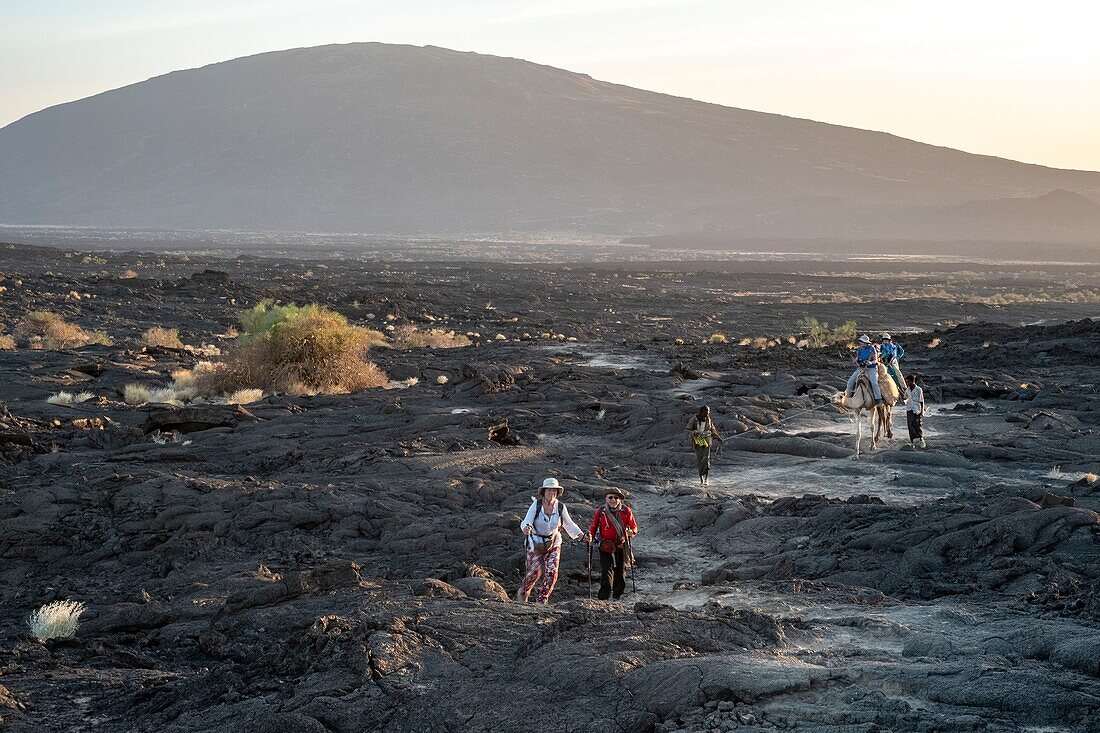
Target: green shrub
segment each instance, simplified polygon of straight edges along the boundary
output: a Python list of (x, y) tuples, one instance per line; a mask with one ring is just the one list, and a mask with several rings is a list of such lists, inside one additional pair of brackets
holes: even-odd
[(847, 342), (856, 339), (856, 321), (848, 321), (841, 325), (834, 328), (827, 323), (812, 317), (806, 317), (800, 321), (798, 325), (800, 332), (806, 336), (810, 346), (814, 348), (819, 348), (839, 343)]
[(371, 346), (385, 341), (380, 332), (349, 324), (344, 316), (318, 305), (296, 306), (264, 302), (241, 315), (242, 334), (218, 367), (197, 380), (197, 390), (204, 394), (227, 393), (253, 388), (299, 394), (326, 393), (341, 393), (385, 385), (388, 381), (384, 372), (366, 358), (366, 353)]

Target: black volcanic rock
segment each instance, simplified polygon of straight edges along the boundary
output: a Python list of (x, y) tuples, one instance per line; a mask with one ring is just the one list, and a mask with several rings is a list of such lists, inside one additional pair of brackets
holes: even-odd
[[(117, 226), (418, 233), (574, 230), (646, 235), (660, 231), (718, 231), (740, 236), (914, 236), (939, 209), (977, 201), (1041, 196), (1060, 189), (1100, 200), (1100, 173), (1058, 170), (926, 145), (879, 133), (715, 105), (592, 80), (587, 76), (523, 61), (433, 48), (365, 43), (273, 52), (170, 74), (35, 113), (0, 130), (0, 222)], [(1062, 239), (1081, 234), (1054, 228)], [(950, 237), (954, 225), (932, 229)]]

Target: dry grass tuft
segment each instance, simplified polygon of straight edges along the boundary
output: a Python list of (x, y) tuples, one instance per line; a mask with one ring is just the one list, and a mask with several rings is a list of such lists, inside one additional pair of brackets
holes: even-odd
[(138, 277), (138, 273), (131, 269), (125, 269), (119, 273), (118, 278), (121, 279), (134, 279)]
[(927, 344), (927, 348), (932, 349), (936, 348), (941, 345), (942, 341), (939, 337), (935, 337)]
[(45, 311), (34, 311), (27, 314), (26, 318), (16, 331), (16, 335), (31, 349), (58, 350), (78, 348), (92, 344), (111, 345), (112, 341), (106, 333), (99, 331), (86, 331), (77, 325), (68, 323), (59, 315)]
[(86, 391), (75, 394), (65, 391), (61, 391), (55, 395), (48, 397), (46, 401), (50, 404), (59, 405), (66, 405), (81, 404), (95, 398), (94, 394)]
[(264, 391), (259, 389), (251, 388), (238, 390), (229, 395), (226, 399), (227, 404), (250, 404), (258, 401), (264, 397)]
[(0, 334), (0, 350), (11, 350), (16, 348), (15, 340), (11, 335)]
[(55, 601), (42, 606), (28, 617), (27, 622), (33, 636), (43, 642), (51, 639), (72, 637), (75, 633), (78, 626), (79, 618), (85, 610), (85, 603), (71, 601)]
[(142, 334), (140, 341), (145, 347), (156, 347), (178, 349), (183, 349), (185, 344), (180, 340), (178, 330), (159, 327), (151, 327)]
[(439, 374), (436, 378), (436, 383), (440, 385), (444, 385), (448, 383), (449, 379), (447, 375), (443, 374)]
[(725, 344), (728, 340), (725, 334), (719, 333), (713, 333), (706, 339), (706, 343), (711, 344)]
[(391, 343), (395, 348), (402, 349), (427, 348), (456, 348), (468, 346), (473, 342), (467, 336), (458, 334), (454, 331), (445, 331), (441, 329), (434, 329), (422, 330), (410, 325), (405, 325), (394, 329), (391, 335)]
[(179, 406), (193, 397), (191, 392), (178, 390), (173, 386), (161, 388), (151, 388), (137, 384), (129, 384), (124, 387), (123, 396), (126, 404), (136, 406), (147, 404), (167, 404)]

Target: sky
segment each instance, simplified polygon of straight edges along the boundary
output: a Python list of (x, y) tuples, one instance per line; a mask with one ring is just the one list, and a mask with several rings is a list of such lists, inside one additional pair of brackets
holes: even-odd
[(924, 0), (920, 2), (769, 0), (367, 0), (69, 0), (0, 0), (0, 126), (47, 107), (177, 70), (271, 50), (336, 43), (375, 41), (429, 45), (520, 58), (589, 74), (595, 78), (721, 104), (888, 132), (919, 141), (1057, 167), (1100, 170), (1100, 41), (1094, 4), (1082, 1)]

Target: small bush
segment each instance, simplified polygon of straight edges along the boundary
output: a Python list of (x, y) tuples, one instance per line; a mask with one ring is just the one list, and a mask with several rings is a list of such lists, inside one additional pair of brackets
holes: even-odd
[(0, 350), (10, 350), (15, 349), (16, 346), (14, 338), (10, 335), (0, 334)]
[(142, 334), (140, 341), (145, 347), (156, 347), (178, 349), (183, 349), (184, 345), (180, 339), (178, 330), (159, 327), (151, 327)]
[(816, 348), (824, 347), (853, 340), (856, 335), (856, 321), (848, 321), (841, 325), (834, 328), (827, 323), (819, 321), (811, 316), (801, 320), (798, 325), (801, 332), (806, 335), (806, 339), (811, 347)]
[(469, 337), (454, 332), (437, 329), (422, 330), (409, 325), (395, 328), (391, 336), (391, 343), (395, 348), (402, 349), (427, 348), (456, 348), (468, 346), (472, 343)]
[(119, 273), (118, 278), (121, 279), (134, 279), (138, 277), (138, 273), (131, 269), (125, 269)]
[(79, 618), (85, 610), (86, 606), (82, 602), (66, 601), (54, 601), (43, 606), (29, 616), (27, 622), (33, 636), (42, 641), (58, 638), (68, 638), (74, 635), (78, 626)]
[(111, 345), (113, 341), (102, 331), (86, 331), (77, 325), (68, 323), (59, 315), (45, 311), (33, 311), (28, 314), (24, 321), (16, 330), (16, 334), (29, 347), (33, 349), (58, 350), (78, 348), (92, 344)]
[(710, 344), (726, 344), (728, 340), (725, 334), (719, 333), (714, 333), (709, 336), (706, 342)]
[(170, 372), (173, 380), (173, 386), (178, 392), (192, 395), (198, 392), (205, 380), (210, 380), (217, 370), (217, 365), (208, 361), (200, 361), (191, 369), (183, 369)]
[(449, 379), (447, 375), (443, 374), (439, 374), (436, 378), (436, 383), (440, 385), (444, 385), (448, 383)]
[(244, 313), (240, 319), (243, 331), (232, 349), (212, 374), (196, 380), (198, 389), (204, 394), (223, 393), (252, 388), (298, 394), (341, 393), (385, 385), (388, 381), (383, 371), (364, 357), (368, 349), (384, 340), (379, 332), (349, 324), (345, 317), (318, 305), (300, 306), (280, 306), (265, 302)]

